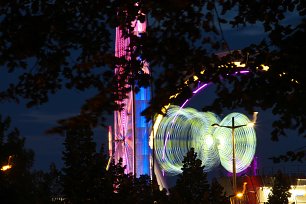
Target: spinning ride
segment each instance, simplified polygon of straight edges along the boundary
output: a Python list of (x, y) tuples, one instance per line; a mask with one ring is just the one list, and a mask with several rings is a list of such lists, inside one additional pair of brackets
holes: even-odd
[[(201, 160), (206, 172), (210, 171), (221, 164), (227, 171), (232, 172), (233, 170), (232, 161), (233, 157), (232, 146), (232, 133), (230, 129), (219, 127), (215, 128), (210, 125), (217, 123), (221, 126), (230, 126), (233, 116), (235, 119), (235, 125), (240, 125), (247, 124), (251, 122), (248, 117), (240, 113), (232, 113), (228, 115), (222, 120), (215, 114), (211, 112), (198, 112), (197, 110), (190, 108), (182, 108), (175, 106), (170, 106), (165, 117), (161, 120), (155, 136), (155, 151), (156, 159), (162, 170), (166, 172), (169, 175), (175, 175), (182, 172), (182, 162), (187, 152), (190, 148), (194, 148), (197, 153), (197, 158)], [(238, 173), (246, 169), (251, 163), (255, 154), (256, 144), (256, 135), (253, 127), (243, 126), (235, 131), (236, 149), (236, 172)]]

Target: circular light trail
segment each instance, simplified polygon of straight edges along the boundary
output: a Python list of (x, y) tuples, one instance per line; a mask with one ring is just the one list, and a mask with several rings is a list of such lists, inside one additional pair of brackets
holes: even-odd
[[(201, 160), (204, 167), (204, 171), (210, 171), (221, 163), (221, 164), (227, 171), (232, 172), (232, 138), (231, 129), (220, 127), (211, 127), (212, 124), (217, 123), (221, 126), (230, 126), (233, 116), (235, 119), (235, 125), (242, 125), (247, 124), (251, 121), (246, 116), (240, 113), (232, 113), (227, 116), (221, 121), (217, 115), (211, 112), (199, 112), (192, 108), (183, 108), (176, 106), (170, 106), (167, 112), (166, 116), (164, 116), (160, 123), (155, 136), (155, 148), (156, 158), (161, 168), (170, 175), (175, 175), (182, 172), (182, 162), (188, 150), (193, 147), (197, 153), (197, 157)], [(236, 168), (238, 173), (246, 169), (250, 164), (255, 153), (256, 145), (256, 135), (253, 127), (244, 126), (236, 129), (235, 131), (236, 147)]]
[[(243, 126), (235, 129), (236, 156), (236, 171), (237, 173), (241, 172), (247, 168), (251, 163), (253, 159), (255, 153), (256, 147), (256, 135), (254, 127)], [(232, 172), (233, 168), (232, 163), (233, 156), (232, 148), (233, 150), (232, 143), (232, 137), (231, 128), (217, 127), (214, 132), (214, 138), (219, 142), (217, 146), (221, 162), (221, 164), (227, 171)], [(232, 126), (232, 116), (235, 120), (235, 126), (243, 125), (248, 124), (251, 122), (248, 117), (243, 114), (239, 113), (232, 113), (228, 115), (221, 121), (220, 126)]]
[[(202, 160), (205, 164), (205, 171), (208, 171), (219, 164), (217, 150), (212, 137), (214, 129), (211, 125), (220, 121), (218, 116), (210, 112), (203, 113), (191, 108), (182, 109), (182, 108), (176, 106), (172, 106), (167, 110), (167, 115), (163, 117), (155, 136), (155, 146), (156, 158), (162, 169), (166, 171), (167, 173), (175, 175), (181, 172), (182, 162), (187, 151), (192, 147), (198, 152), (198, 158)], [(211, 142), (204, 142), (209, 141)]]
[[(156, 116), (150, 138), (150, 146), (152, 149), (154, 144), (155, 159), (161, 168), (158, 168), (169, 175), (175, 175), (181, 173), (182, 163), (184, 157), (189, 149), (193, 147), (197, 153), (197, 157), (202, 160), (204, 167), (204, 171), (208, 172), (220, 164), (229, 172), (233, 171), (232, 166), (233, 162), (232, 141), (231, 129), (219, 127), (212, 128), (211, 125), (216, 123), (222, 126), (231, 122), (231, 118), (234, 116), (236, 125), (244, 125), (235, 131), (236, 149), (236, 173), (242, 172), (249, 166), (254, 156), (256, 147), (256, 136), (254, 128), (245, 126), (250, 121), (245, 115), (238, 113), (233, 113), (229, 115), (220, 122), (219, 117), (210, 112), (203, 113), (191, 108), (184, 108), (192, 97), (184, 102), (180, 107), (169, 104), (164, 107), (163, 112), (167, 116), (159, 115)], [(211, 84), (211, 82), (205, 83), (198, 81), (198, 76), (193, 76), (193, 80), (199, 82), (197, 88), (193, 90), (193, 96), (200, 92)], [(243, 75), (251, 72), (248, 70), (240, 70), (231, 75), (235, 76), (241, 74)], [(238, 62), (232, 62), (238, 67), (244, 68), (246, 66)], [(262, 65), (263, 71), (267, 71), (269, 67)], [(179, 92), (169, 98), (175, 98), (181, 93)], [(184, 83), (188, 86), (189, 80)], [(204, 70), (199, 74), (204, 74)]]

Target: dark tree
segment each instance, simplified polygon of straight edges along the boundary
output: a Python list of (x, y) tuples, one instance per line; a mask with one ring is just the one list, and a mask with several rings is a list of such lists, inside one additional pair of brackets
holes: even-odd
[(68, 201), (74, 204), (81, 203), (88, 203), (91, 198), (91, 194), (93, 191), (93, 179), (90, 173), (93, 166), (94, 158), (96, 151), (92, 136), (93, 134), (90, 128), (85, 126), (81, 126), (77, 129), (69, 129), (67, 132), (64, 144), (65, 148), (63, 155), (64, 164), (63, 173), (63, 182), (64, 194)]
[(121, 163), (116, 164), (112, 163), (108, 171), (106, 169), (108, 158), (104, 151), (104, 146), (102, 146), (99, 152), (96, 151), (96, 145), (92, 138), (93, 134), (91, 128), (81, 125), (77, 128), (68, 130), (66, 136), (64, 144), (65, 145), (65, 149), (63, 153), (63, 159), (65, 163), (63, 170), (62, 180), (63, 188), (63, 197), (69, 202), (74, 204), (81, 203), (115, 203), (114, 192), (119, 192), (118, 188), (120, 188), (123, 178), (128, 177), (124, 173), (124, 168)]
[(125, 202), (123, 203), (140, 204), (154, 204), (156, 203), (165, 204), (169, 202), (166, 189), (160, 190), (155, 178), (151, 179), (148, 175), (141, 175), (140, 177), (136, 177), (131, 174), (124, 174), (125, 167), (122, 166), (122, 160), (120, 160), (116, 165), (113, 161), (107, 174), (108, 178), (112, 178), (113, 188), (113, 192), (112, 199), (108, 199), (108, 203), (120, 203)]
[(271, 192), (268, 197), (268, 204), (289, 204), (288, 199), (291, 195), (291, 193), (289, 191), (291, 188), (289, 177), (285, 175), (280, 171), (278, 171), (275, 176), (274, 179), (272, 188)]
[(48, 172), (39, 171), (35, 171), (33, 174), (33, 180), (35, 191), (35, 203), (40, 204), (38, 203), (42, 203), (46, 204), (51, 203), (55, 204), (57, 203), (61, 203), (63, 198), (64, 198), (63, 194), (63, 190), (61, 181), (62, 173), (56, 168), (55, 164), (51, 164)]
[[(151, 178), (147, 175), (142, 175), (138, 178), (135, 178), (134, 180), (131, 194), (129, 194), (129, 203), (137, 203), (142, 204), (149, 203), (153, 203), (153, 194), (151, 182)], [(126, 185), (125, 188), (130, 188), (131, 186)]]
[[(131, 185), (127, 185), (125, 187), (127, 190), (129, 188), (131, 190), (126, 200), (128, 203), (143, 204), (152, 204), (156, 203), (165, 204), (169, 202), (168, 198), (166, 194), (166, 190), (160, 190), (158, 185), (152, 181), (150, 177), (147, 175), (142, 175), (138, 178), (134, 178), (132, 187), (131, 189)], [(129, 184), (129, 182), (125, 183)]]
[(229, 197), (227, 197), (225, 192), (223, 186), (221, 186), (219, 182), (214, 178), (211, 183), (210, 192), (210, 203), (213, 204), (230, 204), (230, 201)]
[(56, 203), (56, 201), (59, 201), (59, 203), (64, 196), (63, 192), (62, 177), (63, 176), (61, 171), (60, 170), (56, 168), (55, 164), (51, 164), (49, 170), (49, 172), (47, 172), (45, 178), (45, 182), (44, 184), (48, 190), (48, 195), (51, 200), (52, 201)]
[(160, 204), (168, 204), (169, 202), (169, 198), (167, 190), (164, 188), (165, 189), (160, 189), (160, 186), (159, 186), (156, 178), (154, 174), (151, 182), (152, 184), (152, 185), (153, 199), (153, 204), (157, 203)]
[[(33, 151), (25, 148), (25, 139), (21, 137), (19, 131), (15, 128), (10, 130), (10, 125), (11, 121), (9, 117), (3, 119), (0, 114), (0, 163), (1, 167), (8, 164), (8, 162), (13, 166), (5, 171), (0, 171), (0, 197), (1, 203), (34, 203), (35, 199), (35, 192), (33, 182), (33, 176), (30, 171), (33, 163), (34, 155)], [(10, 162), (7, 160), (11, 156)]]
[(108, 162), (108, 158), (105, 153), (104, 150), (104, 146), (102, 146), (99, 153), (95, 154), (93, 160), (93, 166), (87, 173), (91, 175), (93, 179), (92, 184), (92, 193), (91, 195), (93, 203), (111, 203), (114, 197), (114, 189), (111, 171), (107, 171), (106, 168)]
[(184, 157), (182, 170), (183, 172), (179, 175), (175, 186), (170, 189), (170, 198), (171, 202), (178, 203), (205, 203), (209, 202), (209, 194), (210, 188), (207, 179), (207, 173), (203, 172), (204, 166), (202, 166), (202, 161), (196, 158), (197, 154), (195, 153), (193, 147), (186, 153), (188, 154)]

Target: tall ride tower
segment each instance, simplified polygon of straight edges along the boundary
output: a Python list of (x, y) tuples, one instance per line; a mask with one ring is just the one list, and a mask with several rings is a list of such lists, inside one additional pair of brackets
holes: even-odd
[[(151, 92), (150, 87), (146, 88), (141, 88), (136, 94), (133, 85), (131, 85), (131, 89), (126, 98), (118, 103), (123, 109), (114, 112), (114, 152), (113, 157), (117, 163), (121, 157), (122, 158), (124, 167), (126, 165), (126, 173), (132, 173), (137, 176), (145, 174), (150, 175), (151, 173), (151, 164), (150, 166), (151, 150), (149, 144), (149, 139), (151, 127), (151, 124), (147, 122), (145, 117), (141, 116), (141, 112), (146, 108), (151, 97)], [(123, 36), (123, 32), (121, 28), (117, 26), (116, 30), (115, 53), (115, 57), (124, 57), (128, 61), (130, 57), (127, 51), (129, 47), (130, 39)], [(142, 23), (139, 21), (134, 21), (134, 29), (133, 34), (140, 37), (140, 33), (146, 32), (146, 22)], [(124, 67), (118, 66), (115, 69), (115, 75), (119, 77), (125, 72)], [(142, 61), (143, 66), (142, 71), (145, 73), (149, 74), (148, 64)], [(118, 90), (129, 87), (123, 87), (118, 84)], [(141, 56), (139, 56), (139, 60), (141, 60)]]

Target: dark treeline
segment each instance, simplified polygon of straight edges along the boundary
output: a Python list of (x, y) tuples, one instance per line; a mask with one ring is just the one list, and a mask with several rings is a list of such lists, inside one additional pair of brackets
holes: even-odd
[(106, 167), (109, 159), (105, 152), (103, 147), (97, 152), (95, 143), (93, 140), (93, 133), (90, 128), (80, 126), (76, 129), (67, 130), (65, 137), (63, 156), (64, 167), (58, 170), (54, 164), (50, 164), (50, 169), (46, 172), (32, 170), (34, 159), (34, 155), (33, 151), (25, 148), (25, 139), (20, 135), (19, 130), (10, 128), (11, 121), (9, 117), (4, 118), (0, 117), (0, 158), (1, 166), (7, 165), (7, 158), (12, 157), (10, 164), (12, 168), (0, 172), (0, 197), (1, 203), (24, 204), (70, 203), (74, 204), (83, 203), (165, 203), (200, 203), (223, 204), (229, 202), (221, 185), (215, 180), (210, 185), (207, 179), (207, 175), (203, 170), (202, 162), (198, 159), (194, 149), (190, 149), (184, 159), (182, 168), (183, 172), (179, 175), (175, 186), (167, 190), (163, 189), (161, 190), (155, 178), (151, 179), (148, 175), (142, 175), (136, 178), (131, 174), (124, 173), (125, 168), (121, 162), (115, 164), (113, 160), (108, 169)]
[[(226, 196), (224, 189), (218, 182), (217, 179), (213, 179), (210, 185), (207, 179), (207, 173), (203, 172), (204, 167), (201, 160), (197, 158), (197, 154), (192, 147), (187, 153), (183, 160), (182, 173), (179, 174), (175, 185), (169, 189), (161, 189), (156, 180), (155, 176), (142, 175), (136, 178), (134, 175), (125, 173), (125, 168), (120, 160), (117, 164), (113, 160), (107, 169), (109, 158), (105, 153), (103, 145), (97, 153), (91, 128), (84, 126), (80, 126), (75, 129), (70, 129), (66, 131), (63, 154), (64, 167), (58, 170), (55, 165), (51, 164), (48, 172), (32, 170), (34, 159), (34, 151), (25, 148), (25, 140), (20, 134), (17, 128), (10, 128), (11, 119), (9, 117), (3, 118), (0, 114), (0, 163), (1, 167), (0, 176), (0, 204), (44, 204), (53, 203), (76, 204), (130, 203), (137, 204), (162, 203), (171, 204), (199, 203), (212, 204), (223, 204), (230, 203), (230, 197)], [(275, 176), (271, 192), (268, 199), (268, 203), (274, 204), (284, 203), (288, 203), (288, 199), (291, 195), (290, 190), (290, 183), (287, 177), (279, 171)], [(11, 168), (4, 170), (3, 167), (10, 165)]]

